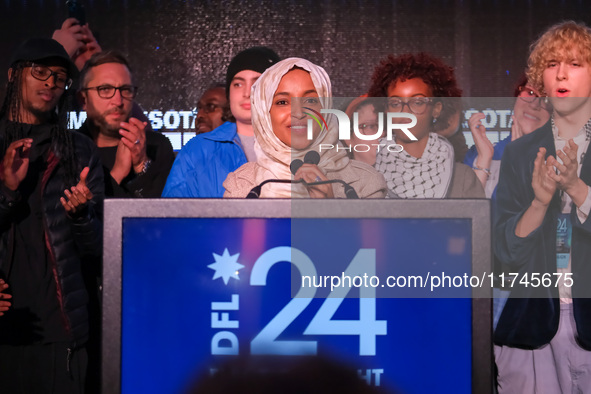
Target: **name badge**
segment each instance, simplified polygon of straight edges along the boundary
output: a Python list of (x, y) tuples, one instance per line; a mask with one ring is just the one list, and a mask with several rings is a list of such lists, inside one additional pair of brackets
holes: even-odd
[(556, 240), (557, 260), (557, 268), (567, 268), (571, 251), (572, 231), (572, 227), (570, 217), (570, 213), (562, 213), (558, 216), (557, 227), (557, 236)]

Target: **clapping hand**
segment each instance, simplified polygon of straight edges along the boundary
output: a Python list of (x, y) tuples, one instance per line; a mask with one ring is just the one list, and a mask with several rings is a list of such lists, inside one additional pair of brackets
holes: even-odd
[(580, 207), (586, 199), (588, 191), (588, 187), (582, 179), (578, 175), (578, 169), (579, 165), (577, 156), (578, 146), (571, 138), (562, 151), (557, 151), (557, 156), (562, 160), (561, 164), (554, 156), (549, 156), (547, 160), (547, 165), (549, 169), (548, 175), (556, 183), (556, 187), (568, 194), (576, 205)]
[(145, 161), (148, 159), (146, 152), (146, 136), (145, 129), (148, 124), (132, 117), (128, 122), (121, 122), (121, 128), (119, 132), (121, 136), (117, 149), (115, 163), (110, 173), (114, 180), (119, 184), (128, 176), (133, 167), (135, 173), (140, 173), (143, 169)]
[(33, 141), (30, 137), (12, 142), (9, 146), (2, 161), (2, 170), (0, 173), (0, 177), (5, 186), (14, 192), (26, 176), (29, 164), (29, 152)]
[(9, 287), (2, 278), (1, 280), (0, 278), (0, 316), (4, 315), (4, 313), (8, 310), (11, 305), (11, 301), (5, 301), (12, 298), (12, 295), (4, 293), (4, 290), (8, 288)]
[(535, 203), (545, 207), (549, 205), (556, 190), (557, 186), (556, 182), (552, 176), (554, 174), (554, 168), (545, 160), (546, 148), (539, 148), (534, 164), (534, 168), (532, 178), (532, 187), (535, 195), (534, 202)]
[(70, 216), (81, 211), (86, 205), (88, 201), (92, 199), (93, 195), (86, 185), (86, 181), (89, 171), (89, 167), (85, 167), (80, 174), (80, 180), (76, 186), (72, 186), (70, 190), (66, 189), (64, 192), (66, 198), (62, 197), (59, 199), (62, 205)]
[(485, 117), (484, 113), (475, 113), (469, 118), (468, 124), (474, 140), (478, 155), (478, 161), (481, 165), (478, 167), (487, 168), (490, 166), (494, 152), (494, 147), (486, 135), (486, 130), (482, 122)]
[(144, 162), (147, 160), (146, 147), (146, 135), (145, 130), (147, 123), (132, 117), (128, 122), (122, 122), (119, 132), (121, 136), (121, 142), (128, 148), (131, 155), (131, 161), (135, 172), (137, 173), (141, 172), (144, 166)]

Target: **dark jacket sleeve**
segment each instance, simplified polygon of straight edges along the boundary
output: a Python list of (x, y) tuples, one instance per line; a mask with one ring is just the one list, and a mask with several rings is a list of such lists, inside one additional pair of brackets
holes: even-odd
[(541, 225), (525, 237), (518, 237), (515, 233), (517, 224), (534, 199), (534, 194), (532, 185), (533, 164), (540, 146), (544, 146), (549, 151), (548, 146), (554, 144), (549, 126), (524, 136), (506, 146), (501, 162), (500, 175), (496, 195), (494, 238), (495, 263), (503, 262), (509, 272), (518, 274), (518, 279), (510, 283), (511, 294), (503, 310), (494, 333), (496, 344), (528, 349), (535, 349), (548, 343), (554, 336), (558, 328), (559, 314), (558, 288), (553, 286), (529, 286), (520, 282), (522, 278), (530, 279), (534, 273), (540, 277), (551, 275), (556, 271), (556, 232), (556, 215), (559, 210), (559, 198), (557, 193), (551, 203)]
[(88, 162), (81, 165), (89, 167), (89, 173), (87, 177), (87, 185), (94, 197), (87, 203), (87, 207), (78, 214), (70, 218), (72, 229), (72, 235), (77, 248), (82, 256), (102, 256), (102, 250), (103, 209), (104, 191), (104, 182), (102, 165), (96, 148), (93, 143), (86, 148), (91, 151)]
[[(573, 204), (571, 212), (571, 222), (574, 228), (575, 228), (588, 236), (591, 236), (591, 219), (587, 218), (584, 222), (581, 222), (577, 214), (577, 207)], [(583, 167), (581, 171), (580, 177), (587, 186), (588, 188), (591, 184), (591, 161), (587, 161), (583, 160)]]
[(5, 186), (3, 182), (0, 182), (0, 228), (2, 231), (10, 226), (10, 217), (20, 199), (20, 194), (17, 189), (17, 191), (13, 191), (9, 189)]

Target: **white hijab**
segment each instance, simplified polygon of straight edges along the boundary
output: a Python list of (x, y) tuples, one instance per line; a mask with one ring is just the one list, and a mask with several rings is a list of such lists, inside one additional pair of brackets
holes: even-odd
[[(288, 58), (267, 69), (253, 85), (251, 94), (252, 120), (255, 138), (254, 149), (256, 153), (258, 166), (255, 172), (255, 183), (259, 184), (268, 179), (293, 179), (290, 169), (291, 162), (296, 159), (302, 160), (308, 151), (315, 150), (320, 154), (320, 161), (318, 167), (325, 173), (342, 170), (349, 162), (345, 149), (335, 150), (338, 143), (338, 124), (335, 116), (331, 114), (324, 114), (328, 129), (325, 126), (306, 150), (295, 150), (283, 143), (273, 132), (270, 113), (274, 95), (283, 76), (295, 67), (301, 68), (309, 72), (323, 108), (331, 108), (332, 102), (332, 96), (330, 80), (324, 69), (304, 59), (298, 58)], [(302, 184), (292, 184), (268, 183), (262, 187), (261, 197), (289, 198), (296, 197), (309, 197), (307, 190)], [(335, 148), (319, 150), (320, 144), (331, 144)]]

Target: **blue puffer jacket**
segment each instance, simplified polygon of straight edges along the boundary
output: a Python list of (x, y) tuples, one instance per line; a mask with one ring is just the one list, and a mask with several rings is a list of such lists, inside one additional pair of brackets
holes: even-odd
[(223, 183), (229, 173), (234, 171), (247, 162), (246, 156), (242, 148), (235, 123), (227, 122), (210, 132), (198, 135), (191, 139), (178, 154), (166, 182), (162, 197), (197, 198), (223, 198), (224, 190)]

